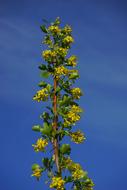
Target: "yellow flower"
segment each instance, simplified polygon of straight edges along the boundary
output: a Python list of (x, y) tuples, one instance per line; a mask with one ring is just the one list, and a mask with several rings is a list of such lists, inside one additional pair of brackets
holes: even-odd
[(61, 167), (63, 168), (67, 168), (68, 169), (73, 162), (70, 158), (71, 157), (64, 157), (62, 161)]
[(62, 32), (66, 34), (70, 34), (72, 31), (71, 27), (68, 25), (67, 25), (63, 28)]
[(80, 114), (82, 111), (82, 110), (79, 106), (75, 105), (73, 105), (70, 107), (70, 111), (67, 112), (69, 113), (67, 113), (65, 118), (64, 121), (64, 126), (66, 127), (72, 124), (76, 124), (74, 123), (77, 122), (80, 118), (79, 112)]
[(43, 43), (49, 45), (50, 48), (53, 43), (51, 39), (49, 38), (51, 37), (46, 37), (48, 36), (44, 37)]
[(56, 49), (56, 51), (57, 55), (64, 57), (67, 55), (67, 49), (65, 48), (60, 47)]
[(80, 118), (81, 117), (72, 111), (71, 111), (67, 114), (67, 118), (72, 122), (70, 123), (74, 123), (80, 119)]
[(37, 177), (38, 180), (41, 176), (42, 171), (41, 168), (36, 168), (33, 172), (32, 176)]
[[(83, 181), (81, 189), (84, 190), (93, 190), (94, 183), (93, 182), (90, 178), (88, 178), (84, 181)], [(78, 186), (74, 186), (74, 190), (79, 190)]]
[(64, 185), (65, 181), (60, 177), (55, 176), (55, 177), (52, 178), (52, 183), (50, 184), (50, 188), (56, 188), (58, 190), (64, 190)]
[(67, 75), (68, 73), (68, 68), (67, 70), (64, 66), (60, 66), (56, 68), (55, 69), (55, 74), (57, 77), (58, 79), (59, 77), (59, 76), (63, 75)]
[(64, 123), (65, 127), (66, 126), (73, 124), (79, 120), (80, 119), (80, 115), (77, 114), (72, 111), (69, 111), (66, 116)]
[(72, 172), (72, 177), (75, 179), (73, 180), (77, 180), (80, 179), (84, 177), (85, 173), (82, 169), (77, 169), (76, 171)]
[(80, 132), (82, 131), (78, 130), (77, 132), (70, 133), (72, 134), (70, 135), (72, 139), (71, 140), (77, 144), (81, 143), (87, 138), (85, 138), (83, 133)]
[(71, 66), (75, 67), (77, 64), (77, 57), (74, 55), (73, 54), (70, 58), (69, 57), (67, 61), (69, 66)]
[(48, 145), (48, 141), (45, 139), (40, 138), (40, 139), (37, 140), (36, 144), (32, 145), (33, 146), (35, 151), (37, 152), (42, 151), (44, 151), (46, 146)]
[(84, 177), (85, 174), (86, 176), (86, 173), (83, 169), (82, 171), (82, 166), (81, 168), (80, 164), (76, 163), (72, 163), (72, 165), (70, 167), (71, 173), (72, 171), (72, 178), (73, 176), (74, 180), (76, 180), (80, 179)]
[(71, 110), (72, 111), (75, 113), (81, 113), (82, 111), (82, 110), (79, 106), (75, 105), (72, 105)]
[(90, 178), (88, 178), (85, 180), (85, 184), (88, 190), (93, 190), (93, 188), (92, 188), (95, 184), (93, 182)]
[(54, 51), (48, 50), (46, 50), (42, 52), (42, 54), (43, 58), (47, 61), (49, 61), (50, 58), (51, 60), (55, 58), (56, 56), (56, 52)]
[(82, 94), (81, 89), (79, 88), (73, 88), (71, 91), (72, 95), (74, 99), (79, 99)]
[(61, 31), (61, 29), (57, 26), (52, 25), (47, 29), (54, 34), (59, 34)]
[(66, 36), (63, 40), (64, 45), (65, 44), (69, 44), (75, 41), (74, 40), (71, 36)]
[(46, 101), (48, 98), (48, 90), (45, 88), (42, 89), (38, 91), (37, 92), (33, 98), (33, 100), (37, 100), (38, 102), (42, 101)]

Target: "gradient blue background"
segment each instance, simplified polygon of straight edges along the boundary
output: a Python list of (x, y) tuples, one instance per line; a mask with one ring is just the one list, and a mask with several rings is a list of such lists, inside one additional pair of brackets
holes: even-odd
[(85, 169), (89, 172), (89, 176), (94, 180), (95, 186), (94, 190), (127, 190), (127, 107), (126, 103), (127, 95), (127, 5), (126, 1), (100, 0), (102, 1), (92, 0), (33, 0), (29, 1), (9, 0), (0, 0), (0, 94), (0, 190), (47, 190), (48, 188), (44, 183), (43, 177), (39, 183), (34, 179), (30, 177), (32, 163), (41, 161), (40, 157), (33, 150), (31, 145), (38, 136), (31, 129), (32, 125), (40, 123), (39, 114), (41, 114), (44, 104), (40, 105), (32, 101), (33, 95), (37, 89), (37, 84), (40, 80), (39, 76), (38, 63), (42, 61), (41, 56), (42, 46), (41, 48), (42, 34), (39, 27), (42, 22), (42, 18), (52, 21), (59, 15), (64, 23), (72, 24), (73, 30), (73, 35), (75, 39), (75, 43), (71, 51), (79, 57), (79, 69), (81, 76), (77, 83), (83, 90), (85, 95), (82, 98), (81, 105), (86, 111), (78, 125), (84, 130), (87, 137), (86, 142), (82, 145), (78, 145), (73, 144), (73, 149), (72, 156), (76, 162), (80, 162)]

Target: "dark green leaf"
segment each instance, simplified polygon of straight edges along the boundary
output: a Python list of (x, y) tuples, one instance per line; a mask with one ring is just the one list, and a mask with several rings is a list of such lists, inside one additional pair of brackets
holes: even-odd
[(43, 32), (46, 33), (48, 32), (45, 26), (46, 25), (41, 25), (40, 27)]
[(63, 144), (60, 148), (60, 152), (63, 154), (68, 154), (69, 155), (71, 151), (70, 145), (68, 144)]
[(50, 116), (48, 112), (43, 112), (43, 115), (42, 113), (41, 118), (44, 118), (42, 119), (46, 120), (50, 119)]
[(47, 167), (47, 166), (49, 159), (47, 158), (43, 158), (42, 161), (45, 167)]
[(65, 182), (68, 183), (73, 181), (73, 178), (70, 176), (67, 177), (63, 180), (67, 181)]
[(46, 70), (47, 68), (45, 64), (41, 64), (38, 68), (41, 70)]
[(45, 71), (43, 72), (41, 72), (41, 76), (44, 78), (48, 78), (50, 75), (50, 73)]
[[(46, 157), (47, 158), (43, 158), (42, 160), (44, 167), (48, 169), (49, 171), (52, 167), (52, 163), (53, 165), (52, 159), (50, 159)], [(49, 174), (49, 173), (48, 172), (48, 174)], [(50, 172), (50, 174), (51, 174), (51, 173)]]

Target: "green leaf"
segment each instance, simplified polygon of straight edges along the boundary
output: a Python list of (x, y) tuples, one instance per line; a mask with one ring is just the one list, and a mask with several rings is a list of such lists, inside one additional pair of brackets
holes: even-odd
[(77, 72), (73, 72), (75, 73), (70, 74), (69, 79), (74, 79), (79, 78), (79, 74)]
[(47, 85), (48, 84), (44, 81), (42, 81), (37, 85), (40, 87), (46, 87)]
[(41, 118), (44, 118), (42, 119), (46, 120), (50, 119), (50, 116), (48, 112), (43, 112), (43, 115), (42, 113)]
[(71, 151), (70, 145), (68, 144), (63, 144), (60, 148), (60, 152), (63, 154), (68, 154), (69, 155)]
[(36, 168), (37, 169), (41, 167), (39, 165), (35, 163), (35, 164), (32, 165), (32, 170), (33, 172)]
[(56, 89), (55, 93), (56, 93), (60, 92), (61, 88), (58, 86)]
[(83, 178), (85, 181), (88, 177), (88, 175), (87, 171), (84, 171), (84, 175)]
[(41, 71), (41, 76), (44, 78), (48, 78), (50, 75), (50, 73), (46, 71), (42, 72)]
[(45, 167), (46, 165), (47, 167), (47, 164), (49, 160), (48, 158), (43, 158), (42, 161)]
[(63, 133), (68, 136), (71, 134), (69, 132), (65, 130)]
[(65, 183), (68, 183), (73, 181), (73, 178), (70, 176), (67, 177), (66, 176), (64, 180), (67, 182)]
[(40, 131), (41, 126), (39, 125), (34, 125), (32, 128), (33, 131), (41, 132)]
[(57, 17), (54, 23), (54, 25), (59, 25), (60, 23), (60, 19), (61, 18)]
[(47, 122), (44, 122), (43, 124), (44, 128), (48, 128), (49, 126)]
[(49, 84), (48, 83), (46, 89), (47, 89), (49, 93), (51, 89), (51, 85)]
[(52, 160), (46, 157), (47, 158), (43, 158), (42, 161), (45, 168), (50, 169), (53, 167), (51, 165), (52, 163), (51, 164)]
[(72, 98), (69, 96), (64, 96), (62, 101), (60, 102), (60, 106), (67, 105), (69, 104)]
[(40, 27), (43, 32), (46, 33), (48, 32), (45, 26), (46, 25), (41, 25)]
[(41, 64), (38, 68), (41, 70), (46, 70), (47, 68), (45, 64)]
[(44, 122), (43, 127), (43, 129), (42, 127), (40, 131), (42, 132), (43, 136), (44, 135), (50, 136), (52, 131), (52, 128), (50, 124), (49, 126), (47, 122)]

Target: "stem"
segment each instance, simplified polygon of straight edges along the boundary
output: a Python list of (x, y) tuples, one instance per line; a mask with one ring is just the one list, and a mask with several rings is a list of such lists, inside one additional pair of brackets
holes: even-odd
[[(57, 96), (55, 92), (56, 92), (57, 84), (57, 80), (58, 79), (54, 78), (54, 92), (53, 103), (54, 117), (54, 123), (53, 128), (55, 132), (58, 130), (58, 125), (57, 124), (58, 120), (57, 109)], [(58, 144), (58, 140), (56, 137), (53, 139), (53, 143), (54, 151), (55, 161), (58, 172), (60, 171), (59, 164), (59, 158), (58, 151), (59, 145)]]

